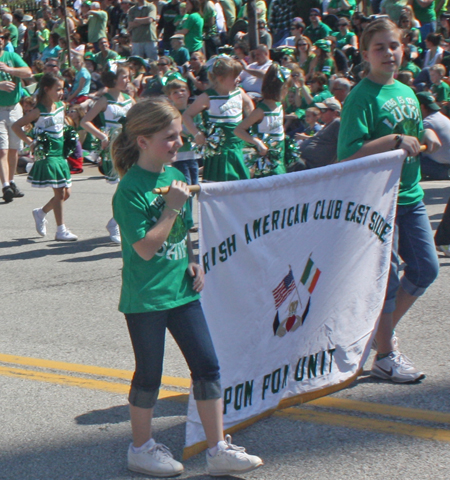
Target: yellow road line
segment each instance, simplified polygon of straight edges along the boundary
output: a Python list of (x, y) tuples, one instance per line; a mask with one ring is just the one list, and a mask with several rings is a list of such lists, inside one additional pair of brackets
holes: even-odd
[[(0, 375), (5, 376), (56, 384), (74, 387), (105, 391), (111, 393), (127, 394), (130, 388), (128, 384), (109, 382), (77, 377), (67, 376), (58, 374), (8, 367), (4, 367), (0, 366)], [(188, 395), (183, 393), (165, 390), (160, 390), (159, 398), (168, 398), (179, 401), (187, 401)]]
[[(50, 369), (89, 374), (104, 377), (116, 378), (130, 380), (132, 377), (133, 371), (92, 366), (80, 364), (76, 364), (28, 357), (24, 357), (4, 354), (0, 354), (0, 363), (8, 363), (33, 367), (46, 368)], [(162, 383), (166, 385), (189, 388), (190, 386), (190, 379), (167, 376), (162, 376)]]
[(293, 408), (289, 408), (284, 410), (275, 412), (275, 416), (288, 418), (292, 420), (335, 426), (365, 430), (390, 434), (397, 434), (450, 443), (450, 432), (443, 429), (429, 428), (391, 421), (370, 419), (338, 414)]
[[(450, 442), (450, 432), (440, 429), (415, 426), (398, 422), (372, 419), (365, 419), (346, 415), (293, 408), (287, 408), (274, 413), (278, 416), (288, 417), (294, 420), (348, 427), (352, 428), (408, 435), (428, 439)], [(450, 414), (441, 412), (431, 411), (337, 398), (328, 396), (308, 402), (308, 405), (320, 407), (391, 416), (407, 419), (441, 423), (450, 423)], [(127, 394), (130, 388), (127, 384), (111, 382), (17, 368), (0, 366), (0, 375), (63, 385), (123, 394)], [(10, 355), (0, 354), (0, 362), (42, 368), (95, 375), (102, 377), (117, 378), (127, 380), (131, 379), (132, 371), (107, 368)], [(188, 398), (187, 394), (165, 390), (160, 390), (159, 398), (164, 398), (182, 402), (186, 402)], [(190, 380), (176, 377), (163, 376), (162, 383), (168, 385), (182, 387), (190, 387)]]
[(370, 402), (366, 402), (330, 397), (323, 397), (307, 403), (310, 405), (336, 409), (347, 410), (370, 413), (381, 415), (392, 416), (409, 419), (427, 421), (427, 422), (450, 423), (450, 414), (441, 412), (424, 410), (412, 408), (394, 406), (383, 404), (378, 404)]

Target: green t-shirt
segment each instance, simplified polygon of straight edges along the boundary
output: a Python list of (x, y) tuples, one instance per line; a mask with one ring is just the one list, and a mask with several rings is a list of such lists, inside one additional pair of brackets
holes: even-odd
[[(393, 134), (403, 134), (419, 138), (423, 129), (420, 106), (415, 94), (411, 88), (397, 81), (390, 85), (381, 85), (364, 78), (350, 93), (345, 102), (342, 112), (338, 143), (338, 160), (342, 160), (353, 155), (362, 147), (365, 142)], [(419, 184), (421, 176), (419, 156), (415, 157), (407, 157), (403, 165), (398, 200), (399, 205), (412, 205), (418, 203), (423, 197), (423, 191)]]
[(323, 88), (322, 92), (319, 93), (313, 96), (313, 104), (308, 106), (310, 107), (315, 106), (315, 104), (319, 103), (323, 103), (323, 102), (326, 98), (330, 98), (334, 96), (333, 95), (330, 91), (328, 87), (329, 86), (324, 85)]
[(44, 49), (48, 46), (50, 34), (50, 31), (46, 28), (41, 31), (43, 32), (38, 32), (39, 35), (42, 39), (42, 41), (38, 40), (39, 46), (39, 52), (42, 53)]
[[(0, 96), (0, 106), (13, 106), (17, 104), (20, 100), (21, 96), (21, 89), (20, 87), (21, 83), (20, 79), (2, 71), (0, 71), (0, 81), (7, 81), (14, 82), (16, 86), (12, 92), (1, 91)], [(19, 67), (28, 67), (27, 63), (17, 54), (13, 52), (5, 52), (4, 50), (0, 57), (0, 61), (6, 64), (10, 67), (18, 68)]]
[(399, 71), (410, 71), (415, 79), (417, 76), (421, 71), (420, 67), (413, 62), (411, 61), (408, 62), (408, 63), (400, 67)]
[(423, 7), (418, 4), (417, 0), (413, 0), (413, 8), (415, 16), (422, 26), (425, 24), (430, 23), (436, 21), (435, 3), (434, 1), (429, 5), (427, 7)]
[(146, 24), (136, 27), (131, 30), (131, 37), (132, 43), (144, 43), (153, 41), (157, 41), (157, 34), (156, 29), (157, 25), (156, 21), (157, 15), (157, 10), (154, 4), (145, 2), (143, 6), (136, 5), (129, 10), (128, 15), (128, 22), (134, 21), (137, 18), (143, 18), (150, 17), (154, 20), (150, 24)]
[(307, 27), (304, 32), (304, 35), (308, 37), (311, 41), (313, 43), (328, 36), (332, 34), (332, 29), (322, 22), (319, 22), (318, 26), (314, 27), (312, 24)]
[(108, 15), (106, 11), (101, 10), (97, 10), (95, 14), (93, 14), (89, 17), (88, 24), (88, 41), (91, 43), (98, 42), (100, 38), (107, 38), (107, 31)]
[(113, 213), (121, 231), (123, 264), (122, 277), (122, 286), (119, 309), (123, 313), (137, 313), (166, 310), (186, 304), (199, 298), (199, 294), (192, 289), (193, 280), (187, 272), (188, 262), (187, 240), (188, 231), (193, 225), (189, 204), (186, 202), (177, 218), (167, 239), (152, 259), (146, 261), (137, 254), (133, 246), (137, 241), (141, 240), (157, 221), (165, 206), (164, 196), (152, 193), (153, 188), (170, 185), (174, 179), (186, 181), (184, 175), (174, 167), (166, 166), (163, 173), (153, 173), (134, 165), (125, 175), (119, 184), (113, 199)]
[(96, 64), (100, 66), (104, 70), (106, 70), (108, 66), (108, 62), (111, 61), (115, 60), (119, 55), (118, 53), (113, 50), (109, 49), (105, 58), (105, 55), (104, 57), (102, 52), (98, 52), (98, 53), (93, 55), (94, 60)]
[(339, 32), (333, 32), (332, 34), (336, 39), (336, 44), (337, 48), (341, 49), (346, 45), (351, 44), (351, 39), (357, 35), (353, 32), (349, 31), (344, 36), (342, 33), (338, 31)]
[(202, 35), (204, 22), (202, 16), (197, 12), (196, 12), (189, 15), (187, 19), (183, 24), (183, 29), (187, 29), (189, 31), (185, 36), (185, 45), (191, 54), (202, 49), (203, 45)]
[(435, 97), (437, 102), (445, 102), (450, 100), (450, 87), (446, 82), (442, 81), (439, 85), (434, 84), (432, 85), (431, 90)]
[(326, 58), (321, 64), (319, 61), (314, 70), (315, 72), (319, 72), (323, 73), (328, 77), (329, 77), (334, 74), (335, 68), (335, 64), (333, 59), (331, 58)]
[(18, 39), (19, 35), (17, 27), (13, 24), (12, 23), (6, 28), (10, 33), (10, 41), (14, 48), (17, 48), (18, 44)]
[(184, 64), (189, 61), (190, 57), (188, 49), (184, 47), (181, 47), (177, 50), (172, 49), (170, 52), (170, 56), (175, 62), (178, 66), (182, 66)]
[(213, 3), (207, 0), (204, 6), (203, 11), (203, 33), (205, 37), (211, 37), (218, 34), (217, 30), (216, 21), (217, 14)]
[(337, 9), (341, 9), (336, 15), (340, 17), (348, 17), (350, 18), (353, 14), (356, 7), (356, 0), (348, 0), (348, 2), (347, 3), (352, 7), (348, 10), (342, 9), (342, 5), (341, 0), (331, 0), (329, 4), (328, 3), (328, 8)]

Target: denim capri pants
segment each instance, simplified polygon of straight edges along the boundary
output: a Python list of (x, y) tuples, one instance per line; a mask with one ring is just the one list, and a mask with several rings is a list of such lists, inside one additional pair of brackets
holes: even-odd
[[(421, 296), (437, 277), (439, 270), (439, 263), (432, 231), (424, 203), (422, 201), (413, 205), (398, 205), (394, 233), (393, 246), (388, 284), (383, 313), (393, 313), (396, 306), (396, 294), (400, 287), (412, 296)], [(404, 274), (400, 280), (399, 268), (402, 259), (405, 264)]]
[(129, 399), (131, 405), (142, 408), (153, 408), (157, 399), (162, 375), (166, 328), (168, 328), (181, 350), (189, 367), (193, 384), (193, 393), (195, 400), (207, 400), (221, 398), (220, 376), (218, 361), (200, 302), (197, 300), (181, 306), (166, 310), (131, 314), (125, 314), (128, 328), (135, 355), (136, 369), (131, 384)]

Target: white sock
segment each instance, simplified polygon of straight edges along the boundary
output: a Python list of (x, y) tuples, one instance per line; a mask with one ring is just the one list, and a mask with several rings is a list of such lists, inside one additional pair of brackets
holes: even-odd
[(9, 187), (10, 186), (10, 182), (4, 182), (3, 184), (3, 188)]
[(154, 439), (152, 438), (150, 438), (147, 442), (140, 447), (135, 447), (132, 443), (131, 448), (134, 454), (135, 453), (142, 453), (140, 452), (151, 450), (149, 449), (153, 448), (156, 443)]
[(224, 441), (219, 441), (216, 446), (208, 449), (208, 454), (212, 456), (214, 456), (217, 454), (218, 450), (225, 450), (227, 445), (228, 444)]
[(43, 207), (41, 207), (38, 209), (38, 213), (41, 218), (43, 218), (47, 215), (46, 214), (43, 210)]
[(63, 224), (58, 226), (57, 227), (57, 233), (62, 233), (66, 231), (66, 229), (65, 224)]

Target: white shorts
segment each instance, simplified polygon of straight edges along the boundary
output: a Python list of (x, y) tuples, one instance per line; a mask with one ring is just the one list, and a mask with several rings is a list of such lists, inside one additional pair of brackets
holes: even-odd
[(12, 125), (23, 116), (22, 106), (19, 103), (14, 106), (0, 106), (0, 149), (5, 150), (11, 149), (18, 150), (22, 149), (22, 142), (12, 130)]

